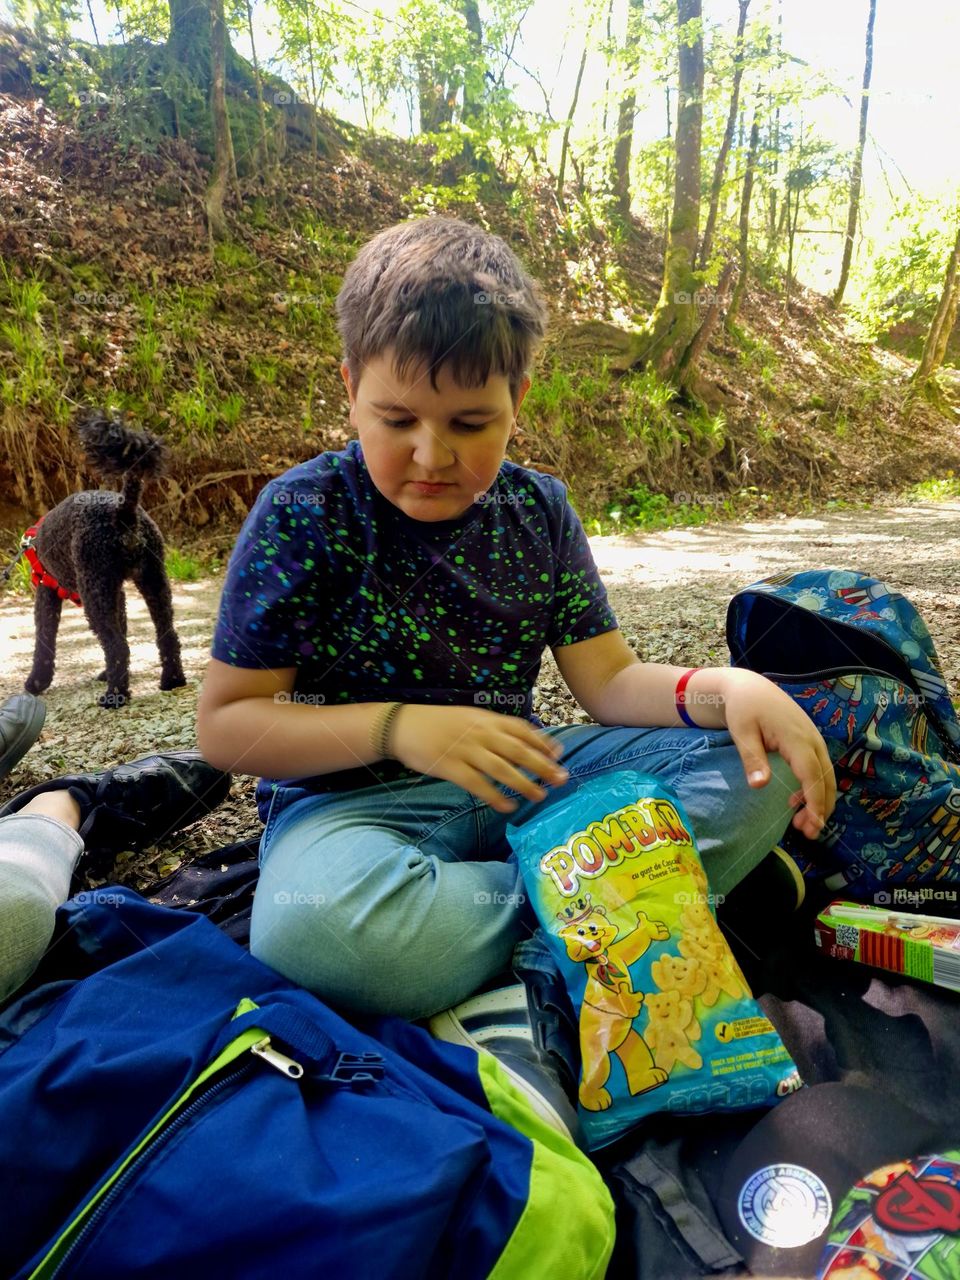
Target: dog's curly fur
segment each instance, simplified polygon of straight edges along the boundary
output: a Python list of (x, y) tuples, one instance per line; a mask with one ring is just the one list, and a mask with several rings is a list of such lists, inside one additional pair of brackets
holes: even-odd
[[(122, 475), (122, 491), (90, 490), (71, 495), (46, 514), (33, 546), (42, 565), (62, 586), (80, 595), (88, 623), (104, 649), (106, 668), (99, 676), (108, 686), (98, 702), (105, 707), (117, 708), (129, 700), (129, 653), (124, 582), (130, 578), (143, 595), (155, 627), (161, 664), (160, 689), (167, 690), (185, 685), (179, 640), (174, 628), (171, 590), (165, 569), (163, 540), (159, 528), (138, 504), (143, 483), (163, 471), (167, 450), (154, 435), (125, 426), (122, 417), (92, 409), (83, 411), (76, 425), (88, 464), (99, 476)], [(36, 695), (48, 688), (53, 678), (57, 632), (63, 603), (55, 590), (40, 584), (35, 599), (36, 643), (32, 669), (24, 688)]]

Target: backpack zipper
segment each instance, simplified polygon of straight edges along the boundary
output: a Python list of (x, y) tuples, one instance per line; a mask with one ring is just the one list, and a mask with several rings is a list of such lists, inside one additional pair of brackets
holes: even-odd
[[(304, 1074), (301, 1064), (274, 1049), (269, 1036), (265, 1036), (259, 1028), (245, 1033), (223, 1051), (221, 1058), (229, 1054), (230, 1061), (212, 1064), (204, 1074), (207, 1081), (199, 1080), (178, 1099), (117, 1171), (108, 1187), (102, 1188), (98, 1202), (89, 1201), (60, 1235), (30, 1276), (28, 1280), (54, 1280), (64, 1274), (70, 1259), (90, 1236), (139, 1170), (144, 1161), (149, 1158), (201, 1110), (230, 1085), (243, 1080), (256, 1069), (255, 1063), (247, 1054), (254, 1054), (289, 1079), (299, 1079)], [(73, 1230), (77, 1232), (58, 1260), (54, 1261), (58, 1247)], [(202, 1090), (190, 1099), (199, 1084)], [(182, 1110), (172, 1115), (180, 1105)], [(83, 1216), (88, 1215), (81, 1227)]]

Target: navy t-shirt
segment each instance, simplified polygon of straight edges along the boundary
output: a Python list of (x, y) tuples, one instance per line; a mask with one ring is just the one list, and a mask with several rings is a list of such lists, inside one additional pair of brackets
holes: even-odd
[[(410, 517), (379, 493), (367, 469), (358, 439), (340, 452), (327, 451), (266, 484), (241, 529), (228, 566), (212, 648), (214, 658), (239, 668), (298, 668), (292, 698), (316, 705), (391, 701), (484, 707), (541, 723), (532, 713), (532, 689), (539, 673), (543, 650), (581, 641), (618, 627), (581, 524), (559, 480), (504, 460), (490, 489), (457, 519), (424, 523)], [(265, 819), (274, 786), (295, 782), (316, 792), (341, 791), (417, 774), (390, 760), (302, 779), (261, 780), (256, 793), (260, 815)]]

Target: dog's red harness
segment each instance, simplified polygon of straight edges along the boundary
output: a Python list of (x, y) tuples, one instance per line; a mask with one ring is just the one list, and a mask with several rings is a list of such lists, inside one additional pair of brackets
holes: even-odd
[(42, 565), (33, 545), (39, 529), (45, 517), (41, 517), (38, 521), (23, 534), (20, 545), (31, 567), (31, 575), (32, 585), (36, 588), (42, 585), (56, 591), (60, 599), (67, 599), (82, 607), (82, 600), (78, 594), (63, 587), (56, 580)]

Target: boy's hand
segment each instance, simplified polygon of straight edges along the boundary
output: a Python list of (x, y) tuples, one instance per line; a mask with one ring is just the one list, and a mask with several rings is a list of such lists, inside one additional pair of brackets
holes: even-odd
[(406, 704), (394, 720), (391, 735), (392, 754), (407, 768), (455, 783), (487, 803), (497, 812), (508, 813), (516, 810), (517, 802), (500, 794), (488, 779), (493, 778), (534, 802), (542, 801), (548, 792), (520, 772), (518, 765), (557, 787), (566, 781), (569, 774), (555, 763), (563, 748), (524, 719), (480, 708)]
[(794, 701), (771, 681), (754, 672), (732, 669), (724, 672), (724, 702), (727, 727), (739, 752), (750, 786), (765, 786), (772, 777), (766, 752), (777, 750), (791, 768), (802, 787), (789, 798), (792, 807), (800, 806), (791, 824), (808, 838), (816, 839), (833, 810), (836, 800), (836, 784), (833, 766), (823, 739), (810, 719)]

